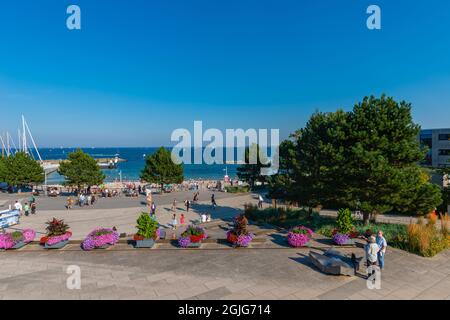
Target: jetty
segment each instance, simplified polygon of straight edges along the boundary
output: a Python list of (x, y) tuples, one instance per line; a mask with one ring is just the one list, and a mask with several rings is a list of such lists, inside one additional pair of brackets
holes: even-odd
[[(110, 158), (112, 157), (107, 157), (109, 158), (95, 158), (101, 169), (113, 169), (117, 168), (118, 163), (128, 162), (127, 161), (127, 160), (122, 158), (116, 157)], [(69, 161), (70, 160), (62, 159), (57, 159), (55, 160), (44, 160), (41, 162), (41, 166), (42, 166), (46, 174), (50, 174), (57, 171), (59, 169), (60, 163)]]

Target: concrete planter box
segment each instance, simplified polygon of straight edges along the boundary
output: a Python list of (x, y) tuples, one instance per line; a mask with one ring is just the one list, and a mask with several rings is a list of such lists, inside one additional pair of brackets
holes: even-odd
[(141, 240), (135, 240), (134, 248), (152, 248), (154, 245), (155, 244), (155, 240), (153, 239), (145, 239)]
[(351, 246), (355, 245), (355, 239), (351, 239), (347, 240), (345, 243), (337, 244), (334, 240), (333, 243), (334, 245), (341, 246)]
[(69, 242), (69, 240), (64, 240), (66, 241), (62, 241), (53, 245), (49, 245), (46, 243), (45, 242), (44, 248), (47, 249), (60, 249), (66, 246)]
[(25, 246), (28, 243), (23, 242), (25, 241), (21, 241), (17, 243), (10, 249), (12, 250), (16, 250), (21, 248)]
[(202, 242), (199, 242), (195, 243), (191, 242), (186, 248), (200, 248), (202, 244)]

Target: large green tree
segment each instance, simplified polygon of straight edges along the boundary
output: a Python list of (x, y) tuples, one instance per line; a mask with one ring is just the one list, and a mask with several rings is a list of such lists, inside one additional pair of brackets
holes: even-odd
[(65, 185), (72, 186), (76, 186), (79, 190), (84, 187), (88, 187), (102, 184), (105, 178), (105, 176), (101, 170), (96, 160), (88, 154), (84, 153), (81, 149), (77, 149), (76, 151), (69, 154), (67, 160), (60, 163), (60, 166), (58, 172), (65, 177)]
[(377, 214), (394, 210), (402, 212), (415, 212), (421, 214), (428, 212), (441, 203), (439, 188), (432, 185), (424, 171), (417, 164), (425, 155), (426, 150), (421, 150), (417, 137), (421, 128), (412, 122), (411, 105), (405, 102), (398, 103), (391, 98), (383, 96), (366, 98), (349, 112), (339, 111), (331, 113), (315, 113), (304, 128), (293, 134), (295, 155), (292, 162), (291, 180), (296, 181), (290, 189), (289, 197), (298, 199), (299, 203), (309, 207), (320, 205), (341, 205), (363, 211), (365, 224)]
[(144, 181), (151, 183), (156, 183), (160, 185), (162, 190), (164, 184), (178, 183), (182, 183), (184, 179), (183, 170), (182, 164), (178, 164), (174, 163), (171, 156), (171, 152), (163, 147), (160, 147), (157, 152), (151, 155), (147, 156), (146, 161), (145, 167), (141, 172), (140, 178)]
[(18, 152), (7, 157), (2, 157), (2, 160), (0, 160), (0, 178), (10, 186), (17, 186), (20, 191), (21, 187), (38, 184), (44, 182), (45, 177), (43, 169), (39, 163), (32, 158), (29, 154), (22, 152)]
[(246, 182), (253, 188), (256, 182), (260, 182), (264, 183), (267, 177), (261, 174), (261, 169), (266, 168), (270, 166), (270, 164), (267, 164), (267, 159), (263, 152), (262, 153), (259, 144), (253, 144), (249, 147), (245, 147), (244, 160), (244, 164), (240, 165), (237, 169), (237, 174), (239, 179)]

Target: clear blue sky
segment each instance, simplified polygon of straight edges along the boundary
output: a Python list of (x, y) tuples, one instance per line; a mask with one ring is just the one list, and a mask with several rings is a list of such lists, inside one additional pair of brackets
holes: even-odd
[[(150, 146), (169, 145), (171, 131), (182, 126), (192, 130), (194, 120), (203, 120), (205, 127), (226, 128), (280, 128), (282, 138), (303, 125), (314, 110), (331, 111), (340, 107), (347, 109), (367, 95), (384, 93), (413, 103), (415, 120), (425, 128), (450, 127), (450, 0), (411, 1), (403, 0), (271, 0), (38, 0), (1, 1), (0, 13), (0, 132), (7, 130), (16, 133), (22, 112), (26, 117), (40, 146)], [(78, 4), (82, 11), (82, 31), (70, 31), (65, 27), (66, 9), (69, 4)], [(382, 31), (369, 31), (366, 27), (366, 7), (376, 3), (382, 8)]]

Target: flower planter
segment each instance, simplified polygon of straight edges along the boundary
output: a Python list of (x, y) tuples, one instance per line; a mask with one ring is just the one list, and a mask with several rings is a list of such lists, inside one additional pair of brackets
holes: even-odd
[(111, 245), (115, 245), (119, 240), (119, 235), (117, 231), (112, 229), (104, 228), (96, 228), (90, 233), (88, 235), (82, 243), (81, 248), (86, 251), (97, 249), (108, 249)]
[(65, 241), (61, 241), (55, 244), (52, 244), (50, 245), (46, 242), (44, 246), (45, 249), (60, 249), (64, 247), (68, 244), (69, 240), (63, 240)]
[(334, 235), (332, 239), (334, 244), (340, 246), (355, 245), (355, 240), (350, 238), (350, 236), (346, 234), (340, 234), (338, 233)]
[(27, 243), (23, 241), (21, 241), (17, 243), (10, 249), (15, 250), (19, 249), (23, 247), (27, 244)]
[(306, 227), (302, 226), (298, 226), (293, 228), (289, 231), (287, 238), (288, 244), (292, 247), (296, 248), (309, 246), (309, 243), (313, 234), (312, 230)]
[(207, 238), (207, 235), (204, 229), (200, 227), (190, 226), (189, 226), (186, 231), (182, 233), (182, 234), (178, 240), (178, 246), (184, 248), (197, 248), (201, 247), (201, 244), (203, 240)]
[(196, 242), (194, 243), (192, 242), (188, 244), (185, 248), (200, 248), (202, 244), (202, 242)]
[(155, 240), (153, 239), (145, 239), (141, 240), (135, 240), (135, 244), (134, 247), (137, 248), (152, 248), (154, 246), (155, 242)]
[(233, 248), (244, 248), (249, 247), (250, 244), (254, 237), (254, 235), (250, 233), (243, 235), (237, 236), (236, 234), (231, 231), (230, 231), (228, 232), (227, 233), (227, 241), (232, 244)]
[(34, 230), (26, 229), (22, 231), (15, 231), (11, 233), (4, 233), (0, 234), (0, 249), (5, 250), (15, 250), (19, 249), (23, 247), (27, 244), (34, 240), (36, 234)]

